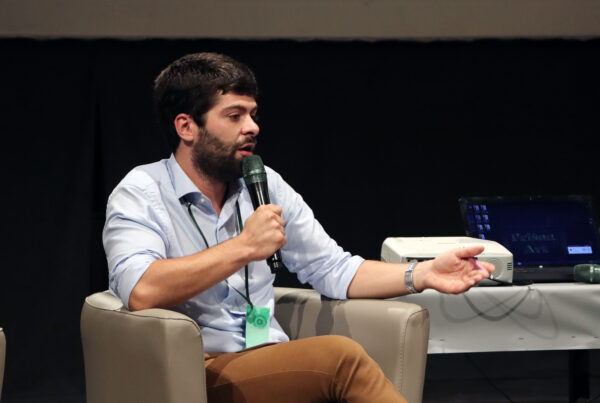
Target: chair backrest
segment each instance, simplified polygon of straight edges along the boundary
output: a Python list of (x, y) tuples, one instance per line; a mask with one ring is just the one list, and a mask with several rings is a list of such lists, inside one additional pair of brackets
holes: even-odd
[(204, 355), (201, 333), (197, 324), (187, 316), (169, 310), (153, 309), (135, 312), (131, 312), (124, 308), (120, 300), (107, 291), (87, 296), (82, 309), (81, 318), (81, 333), (83, 346), (87, 399), (87, 403), (152, 402), (160, 403), (171, 402), (206, 402)]

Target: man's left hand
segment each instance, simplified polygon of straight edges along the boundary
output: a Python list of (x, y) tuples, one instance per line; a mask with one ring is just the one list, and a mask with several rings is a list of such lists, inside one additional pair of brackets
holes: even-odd
[(478, 282), (485, 278), (488, 278), (495, 269), (494, 265), (488, 262), (478, 261), (479, 268), (470, 259), (483, 252), (484, 246), (468, 246), (470, 247), (452, 249), (437, 256), (435, 259), (419, 263), (415, 268), (413, 276), (416, 290), (422, 290), (425, 288), (431, 288), (444, 293), (458, 294), (467, 290)]

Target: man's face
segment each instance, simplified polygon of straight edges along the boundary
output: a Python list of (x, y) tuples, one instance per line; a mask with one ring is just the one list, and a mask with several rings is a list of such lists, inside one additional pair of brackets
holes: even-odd
[(198, 135), (193, 145), (193, 162), (196, 168), (203, 174), (222, 182), (228, 182), (242, 176), (241, 161), (245, 156), (252, 155), (257, 139), (259, 128), (255, 121), (257, 105), (253, 97), (230, 93), (218, 95), (217, 103), (206, 113), (204, 127), (198, 127)]

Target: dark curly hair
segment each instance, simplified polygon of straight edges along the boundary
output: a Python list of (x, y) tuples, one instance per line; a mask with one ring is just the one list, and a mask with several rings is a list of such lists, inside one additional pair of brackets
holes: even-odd
[(170, 147), (174, 151), (178, 146), (180, 139), (174, 127), (174, 119), (180, 113), (185, 113), (191, 115), (198, 125), (203, 127), (205, 123), (205, 114), (215, 105), (218, 95), (231, 92), (256, 98), (258, 94), (258, 89), (254, 73), (245, 65), (225, 55), (214, 53), (197, 53), (184, 56), (169, 65), (159, 74), (154, 83), (155, 106), (159, 121), (163, 127)]

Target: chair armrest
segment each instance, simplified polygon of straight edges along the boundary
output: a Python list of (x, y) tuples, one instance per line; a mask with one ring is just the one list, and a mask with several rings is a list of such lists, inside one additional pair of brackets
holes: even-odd
[(283, 329), (292, 339), (331, 334), (343, 335), (353, 339), (363, 346), (367, 352), (381, 367), (388, 378), (409, 403), (418, 403), (422, 400), (429, 332), (429, 318), (428, 311), (419, 305), (393, 300), (375, 300), (365, 299), (343, 300), (328, 300), (313, 290), (275, 287), (276, 317)]
[(182, 314), (164, 309), (150, 309), (133, 312), (126, 309), (118, 298), (106, 291), (88, 296), (83, 305), (81, 316), (81, 332), (85, 367), (87, 402), (94, 403), (109, 402), (113, 403), (124, 402), (206, 402), (204, 355), (203, 343), (200, 329), (195, 321)]

